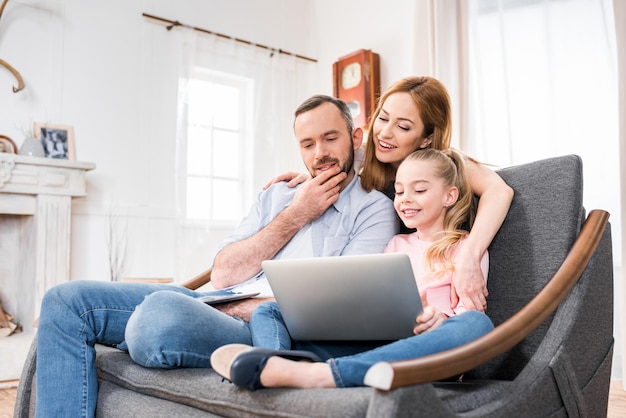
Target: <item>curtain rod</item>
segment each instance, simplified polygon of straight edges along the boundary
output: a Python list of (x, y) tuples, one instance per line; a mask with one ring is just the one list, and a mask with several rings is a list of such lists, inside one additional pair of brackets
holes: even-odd
[(312, 62), (317, 63), (317, 60), (312, 58), (296, 54), (280, 49), (273, 48), (260, 44), (238, 38), (236, 38), (226, 35), (201, 28), (188, 25), (178, 22), (148, 14), (142, 13), (144, 17), (169, 24), (165, 27), (168, 31), (177, 26), (187, 27), (199, 32), (210, 34), (223, 38), (233, 40), (240, 43), (257, 47), (271, 51), (272, 54), (276, 52)]

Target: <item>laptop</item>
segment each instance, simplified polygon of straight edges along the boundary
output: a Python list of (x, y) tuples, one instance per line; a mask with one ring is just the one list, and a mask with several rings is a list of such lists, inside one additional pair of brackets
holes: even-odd
[(291, 337), (297, 340), (396, 340), (412, 336), (417, 317), (422, 311), (422, 304), (408, 255), (397, 253), (276, 260), (265, 260), (262, 265)]

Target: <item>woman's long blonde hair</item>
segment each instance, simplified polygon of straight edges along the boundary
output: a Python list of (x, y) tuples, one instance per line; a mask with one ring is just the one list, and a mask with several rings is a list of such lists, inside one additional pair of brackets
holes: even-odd
[(456, 246), (468, 233), (463, 227), (467, 225), (471, 227), (474, 219), (473, 202), (473, 195), (465, 169), (464, 157), (457, 151), (450, 148), (442, 151), (431, 149), (422, 149), (414, 152), (406, 157), (404, 161), (423, 161), (433, 163), (437, 177), (441, 178), (447, 187), (456, 187), (458, 191), (457, 201), (447, 208), (444, 218), (444, 229), (441, 236), (432, 243), (425, 254), (426, 264), (432, 272), (438, 273), (448, 270), (453, 270), (452, 254)]
[(431, 136), (432, 141), (428, 148), (439, 150), (445, 150), (449, 148), (451, 143), (451, 134), (452, 124), (450, 98), (447, 90), (443, 84), (433, 77), (407, 77), (393, 84), (379, 99), (375, 110), (370, 119), (363, 168), (360, 174), (362, 186), (368, 191), (375, 189), (381, 191), (385, 189), (387, 180), (386, 174), (390, 164), (381, 162), (376, 158), (375, 151), (376, 145), (373, 139), (373, 123), (378, 117), (385, 101), (390, 95), (401, 92), (410, 94), (418, 108), (420, 117), (424, 125), (423, 138)]

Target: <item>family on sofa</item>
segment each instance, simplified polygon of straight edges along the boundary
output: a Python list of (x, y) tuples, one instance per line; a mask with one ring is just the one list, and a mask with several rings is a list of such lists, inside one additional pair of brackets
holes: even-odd
[[(486, 313), (487, 248), (504, 220), (514, 193), (498, 174), (450, 148), (451, 124), (450, 100), (443, 85), (430, 77), (411, 77), (396, 82), (382, 96), (370, 122), (363, 161), (355, 161), (363, 141), (363, 130), (354, 127), (348, 107), (339, 99), (318, 95), (307, 100), (295, 111), (294, 132), (310, 177), (298, 185), (280, 181), (260, 193), (258, 200), (236, 231), (221, 245), (213, 263), (211, 281), (216, 290), (227, 288), (239, 292), (260, 291), (259, 297), (212, 307), (197, 300), (203, 293), (172, 285), (83, 281), (68, 282), (47, 291), (42, 304), (37, 341), (37, 416), (94, 416), (99, 391), (94, 344), (112, 345), (128, 352), (134, 361), (147, 368), (211, 368), (238, 385), (252, 389), (264, 387), (327, 387), (362, 386), (364, 373), (374, 361), (414, 358), (467, 343), (494, 328)], [(282, 325), (279, 308), (271, 302), (272, 293), (261, 269), (261, 260), (377, 253), (387, 251), (411, 253), (419, 287), (424, 289), (425, 312), (418, 316), (413, 337), (393, 342), (337, 344), (313, 344), (291, 340), (283, 327), (279, 327), (280, 335), (254, 340), (267, 323)], [(441, 287), (449, 296), (447, 302), (428, 296), (428, 287)], [(477, 210), (472, 209), (473, 194), (480, 196)], [(399, 220), (404, 224), (402, 235)]]

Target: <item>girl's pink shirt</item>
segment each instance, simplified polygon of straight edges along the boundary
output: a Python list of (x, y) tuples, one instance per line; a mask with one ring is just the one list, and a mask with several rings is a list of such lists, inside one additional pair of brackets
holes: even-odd
[[(425, 261), (425, 255), (426, 251), (432, 242), (424, 241), (419, 239), (416, 232), (409, 234), (400, 234), (393, 237), (387, 245), (384, 251), (386, 253), (404, 253), (409, 255), (418, 288), (423, 298), (425, 297), (427, 303), (436, 307), (447, 315), (452, 316), (466, 311), (467, 309), (460, 302), (456, 306), (452, 306), (451, 295), (452, 271), (447, 271), (443, 274), (429, 277), (430, 273)], [(483, 274), (485, 282), (487, 281), (489, 262), (488, 252), (485, 251), (480, 264)], [(456, 255), (459, 249), (465, 242), (464, 238), (458, 244), (453, 256), (453, 262), (456, 262)]]

